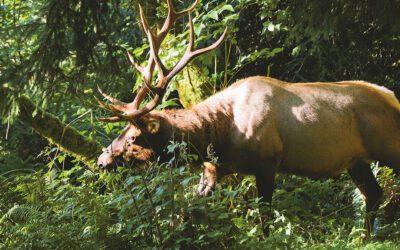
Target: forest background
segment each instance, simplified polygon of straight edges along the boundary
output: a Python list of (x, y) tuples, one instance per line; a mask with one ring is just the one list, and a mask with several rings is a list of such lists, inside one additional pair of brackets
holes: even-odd
[[(211, 197), (196, 197), (195, 189), (199, 174), (189, 172), (185, 164), (194, 156), (186, 153), (184, 142), (173, 142), (168, 150), (181, 150), (179, 158), (173, 158), (167, 163), (153, 162), (144, 170), (121, 165), (115, 172), (100, 172), (93, 164), (102, 147), (108, 145), (123, 127), (124, 123), (104, 124), (96, 119), (107, 114), (96, 105), (93, 95), (97, 95), (96, 85), (122, 100), (130, 101), (142, 80), (126, 60), (125, 51), (130, 51), (139, 62), (145, 62), (149, 47), (138, 21), (138, 4), (143, 6), (150, 23), (156, 26), (162, 24), (167, 11), (165, 1), (123, 0), (106, 1), (74, 0), (0, 0), (0, 165), (0, 248), (40, 249), (57, 248), (111, 248), (126, 249), (142, 247), (183, 248), (228, 248), (232, 247), (273, 248), (398, 248), (400, 236), (399, 207), (390, 207), (389, 201), (398, 200), (400, 181), (386, 168), (373, 169), (385, 191), (385, 197), (373, 239), (365, 243), (362, 236), (363, 198), (345, 174), (336, 179), (315, 181), (293, 176), (279, 176), (273, 203), (274, 215), (270, 238), (263, 237), (260, 219), (262, 207), (256, 196), (253, 178), (233, 176), (219, 185)], [(327, 1), (313, 0), (298, 1), (278, 0), (203, 0), (194, 11), (195, 32), (200, 47), (215, 40), (228, 25), (229, 33), (223, 45), (214, 52), (197, 58), (173, 80), (169, 91), (175, 98), (163, 103), (163, 107), (174, 107), (180, 101), (186, 108), (242, 78), (255, 75), (269, 76), (288, 81), (334, 81), (357, 79), (373, 82), (393, 90), (399, 99), (400, 93), (400, 0)], [(172, 65), (183, 52), (188, 40), (187, 18), (179, 21), (162, 46), (161, 57), (167, 65)], [(192, 1), (173, 1), (179, 10), (191, 5)], [(396, 220), (387, 223), (387, 213), (397, 214)]]

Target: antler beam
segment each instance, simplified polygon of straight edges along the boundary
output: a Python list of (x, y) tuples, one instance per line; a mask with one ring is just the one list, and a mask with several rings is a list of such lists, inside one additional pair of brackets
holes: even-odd
[[(110, 122), (115, 122), (123, 120), (127, 120), (132, 121), (154, 109), (161, 101), (164, 95), (169, 82), (177, 74), (194, 58), (205, 53), (212, 51), (221, 45), (227, 34), (227, 28), (223, 33), (219, 39), (211, 45), (205, 48), (197, 49), (194, 48), (194, 31), (191, 13), (200, 0), (195, 1), (192, 6), (185, 10), (178, 12), (173, 8), (172, 0), (167, 0), (168, 10), (168, 15), (159, 33), (155, 34), (149, 26), (142, 7), (139, 5), (141, 24), (150, 44), (150, 54), (147, 66), (143, 67), (136, 63), (131, 54), (127, 52), (128, 59), (132, 66), (136, 68), (143, 76), (143, 84), (132, 103), (124, 103), (104, 93), (98, 88), (103, 97), (108, 100), (113, 104), (107, 104), (96, 98), (100, 106), (112, 112), (115, 116), (107, 118), (100, 118), (101, 121)], [(189, 44), (183, 56), (171, 70), (167, 69), (162, 62), (158, 55), (159, 50), (162, 43), (175, 21), (185, 15), (189, 15)], [(150, 90), (154, 94), (153, 98), (149, 103), (140, 109), (140, 105)], [(152, 78), (155, 67), (158, 69), (158, 80), (156, 85), (152, 85)]]

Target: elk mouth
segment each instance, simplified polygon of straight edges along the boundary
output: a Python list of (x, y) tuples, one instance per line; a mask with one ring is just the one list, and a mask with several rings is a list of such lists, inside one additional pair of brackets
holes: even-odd
[(139, 165), (140, 166), (152, 160), (155, 160), (155, 154), (153, 150), (139, 147), (135, 147), (133, 148), (129, 148), (124, 152), (120, 155), (114, 156), (107, 152), (103, 153), (98, 159), (97, 164), (99, 168), (109, 170), (115, 169), (119, 166), (127, 166), (131, 167)]

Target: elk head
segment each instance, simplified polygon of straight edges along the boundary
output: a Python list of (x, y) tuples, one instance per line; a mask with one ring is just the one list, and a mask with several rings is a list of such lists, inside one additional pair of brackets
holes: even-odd
[[(194, 49), (194, 33), (191, 13), (197, 4), (198, 0), (189, 8), (180, 12), (176, 12), (172, 4), (172, 0), (167, 0), (168, 8), (168, 15), (161, 29), (158, 33), (154, 33), (149, 27), (148, 23), (144, 15), (142, 7), (139, 4), (140, 12), (141, 24), (150, 44), (150, 54), (147, 66), (143, 67), (136, 63), (131, 55), (127, 51), (127, 56), (130, 62), (143, 76), (143, 85), (139, 90), (134, 100), (130, 103), (124, 103), (102, 92), (99, 87), (99, 92), (112, 104), (108, 104), (96, 98), (99, 104), (107, 110), (112, 112), (114, 116), (106, 118), (100, 118), (101, 121), (108, 122), (128, 121), (128, 124), (120, 136), (113, 141), (98, 158), (98, 165), (101, 167), (106, 167), (112, 164), (114, 158), (122, 158), (127, 161), (132, 160), (145, 161), (149, 160), (165, 146), (169, 139), (168, 134), (168, 124), (163, 120), (161, 116), (157, 115), (152, 112), (162, 100), (169, 82), (177, 74), (195, 57), (213, 50), (219, 46), (223, 41), (227, 32), (227, 28), (217, 41), (208, 47), (199, 49)], [(167, 69), (159, 58), (158, 53), (162, 43), (175, 21), (185, 15), (189, 15), (189, 41), (188, 46), (184, 54), (177, 64), (171, 69)], [(157, 67), (158, 75), (157, 84), (152, 84), (152, 78), (155, 67)], [(153, 98), (145, 105), (141, 108), (141, 104), (149, 93)]]

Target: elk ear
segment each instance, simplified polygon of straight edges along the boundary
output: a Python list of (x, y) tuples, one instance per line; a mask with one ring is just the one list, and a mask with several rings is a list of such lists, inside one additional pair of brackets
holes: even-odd
[(146, 122), (146, 128), (147, 132), (151, 134), (155, 134), (159, 131), (160, 127), (160, 121), (158, 120), (150, 120)]

